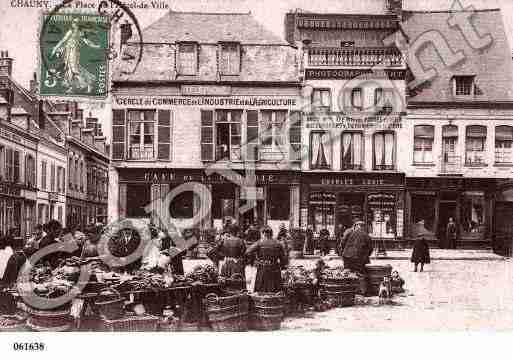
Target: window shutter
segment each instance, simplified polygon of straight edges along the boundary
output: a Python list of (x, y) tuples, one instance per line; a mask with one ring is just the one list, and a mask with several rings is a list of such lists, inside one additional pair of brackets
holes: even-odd
[(112, 135), (112, 160), (123, 160), (125, 157), (125, 110), (113, 110)]
[(289, 141), (290, 145), (289, 158), (290, 161), (301, 161), (301, 112), (295, 111), (290, 113), (289, 134)]
[(16, 182), (17, 183), (20, 179), (20, 153), (19, 151), (15, 151), (14, 154), (14, 182)]
[(202, 161), (214, 161), (214, 130), (213, 111), (203, 110), (201, 112), (201, 157)]
[(259, 132), (258, 115), (258, 111), (254, 110), (247, 110), (247, 117), (246, 140), (247, 143), (246, 148), (246, 161), (257, 161), (259, 157), (258, 144), (259, 146)]
[(170, 160), (171, 148), (171, 114), (170, 110), (158, 110), (158, 147), (157, 156), (159, 160)]

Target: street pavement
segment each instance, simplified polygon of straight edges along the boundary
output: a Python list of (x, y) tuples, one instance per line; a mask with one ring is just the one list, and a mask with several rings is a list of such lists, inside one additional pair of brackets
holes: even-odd
[[(459, 330), (500, 331), (513, 329), (513, 260), (506, 259), (481, 251), (447, 251), (435, 252), (434, 259), (430, 265), (426, 265), (424, 272), (413, 272), (413, 265), (407, 259), (412, 250), (407, 250), (397, 259), (372, 259), (372, 264), (391, 264), (400, 274), (406, 282), (404, 294), (395, 295), (390, 305), (379, 305), (376, 297), (368, 298), (357, 296), (357, 304), (353, 307), (331, 309), (325, 312), (309, 312), (293, 317), (286, 318), (282, 325), (282, 330), (286, 332), (305, 331), (319, 332), (356, 331), (430, 331)], [(291, 265), (302, 265), (309, 268), (314, 266), (316, 259), (306, 259), (292, 260)], [(190, 260), (185, 262), (186, 272), (195, 265), (210, 262), (206, 260)], [(335, 266), (342, 264), (341, 259), (335, 258), (327, 261), (328, 265)], [(254, 269), (247, 267), (248, 283), (254, 274)]]

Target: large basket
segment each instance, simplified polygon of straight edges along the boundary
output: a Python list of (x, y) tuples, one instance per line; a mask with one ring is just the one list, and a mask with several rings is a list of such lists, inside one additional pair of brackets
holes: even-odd
[(332, 280), (328, 282), (325, 281), (320, 284), (320, 288), (321, 296), (325, 298), (329, 301), (335, 306), (340, 307), (345, 307), (354, 305), (355, 301), (356, 285), (357, 281), (352, 279), (342, 279), (336, 281)]
[(95, 304), (99, 311), (101, 317), (108, 320), (114, 320), (122, 318), (125, 312), (124, 309), (124, 299), (118, 292), (114, 291), (115, 297), (113, 298), (101, 299), (96, 301)]
[(366, 269), (368, 281), (367, 295), (373, 296), (377, 296), (379, 292), (379, 287), (384, 277), (391, 277), (392, 267), (391, 265), (375, 265), (367, 264)]
[(129, 316), (119, 319), (112, 320), (104, 319), (103, 322), (104, 330), (111, 332), (153, 332), (157, 331), (159, 323), (159, 318), (155, 316)]
[(249, 297), (247, 293), (241, 292), (242, 293), (228, 296), (218, 296), (212, 293), (207, 295), (204, 300), (205, 311), (209, 322), (213, 330), (218, 332), (235, 331), (246, 331), (248, 328), (249, 302)]
[(285, 295), (282, 293), (271, 294), (265, 293), (256, 293), (250, 296), (252, 300), (251, 325), (252, 329), (265, 331), (276, 330), (280, 329), (284, 314)]
[(44, 310), (40, 310), (32, 308), (28, 308), (27, 311), (29, 315), (27, 322), (27, 326), (33, 330), (38, 331), (65, 331), (70, 329), (73, 323), (73, 320), (70, 314), (70, 309)]
[(17, 316), (13, 315), (0, 315), (0, 332), (18, 332), (27, 331), (26, 322), (26, 318), (21, 318)]

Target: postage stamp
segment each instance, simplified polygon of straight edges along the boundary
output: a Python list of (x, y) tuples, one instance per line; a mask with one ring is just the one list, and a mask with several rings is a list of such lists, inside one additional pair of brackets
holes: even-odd
[(80, 97), (99, 98), (106, 97), (108, 90), (109, 69), (108, 62), (110, 22), (109, 17), (101, 14), (59, 13), (43, 14), (43, 24), (40, 35), (39, 44), (41, 49), (40, 74), (41, 81), (40, 90), (40, 96)]

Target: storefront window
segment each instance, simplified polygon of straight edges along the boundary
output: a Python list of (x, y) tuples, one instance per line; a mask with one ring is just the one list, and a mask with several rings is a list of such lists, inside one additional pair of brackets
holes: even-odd
[(349, 228), (354, 224), (356, 220), (363, 220), (364, 216), (363, 210), (364, 206), (364, 194), (360, 193), (341, 193), (338, 195), (337, 210), (337, 225), (343, 224), (344, 228)]
[(155, 110), (128, 110), (129, 126), (129, 153), (130, 159), (154, 159), (154, 145), (155, 123)]
[(388, 239), (395, 239), (396, 229), (396, 199), (394, 194), (379, 193), (375, 194), (369, 194), (367, 202), (368, 212), (367, 218), (369, 235), (373, 238)]
[(221, 184), (217, 185), (212, 185), (212, 220), (221, 220), (227, 217), (235, 217), (234, 209), (235, 197), (235, 187), (230, 184)]
[(434, 131), (434, 126), (424, 125), (419, 125), (414, 127), (414, 164), (433, 163), (433, 153)]
[(330, 232), (330, 236), (334, 234), (335, 226), (335, 217), (336, 197), (334, 193), (324, 192), (314, 192), (310, 193), (309, 202), (309, 206), (311, 213), (311, 222), (313, 226), (315, 232), (319, 232), (322, 229), (326, 229)]
[(268, 193), (267, 200), (269, 211), (269, 220), (288, 220), (290, 216), (290, 190), (288, 186), (268, 186)]
[(495, 162), (498, 163), (509, 164), (513, 163), (513, 126), (497, 126), (495, 130)]
[(373, 160), (375, 170), (393, 170), (395, 166), (394, 167), (394, 162), (395, 142), (394, 133), (390, 132), (381, 132), (374, 134), (374, 162)]
[(463, 193), (463, 199), (461, 205), (461, 230), (462, 236), (471, 237), (480, 237), (485, 234), (486, 206), (485, 197), (483, 192), (473, 191), (472, 192), (468, 191)]
[(428, 232), (434, 236), (436, 232), (435, 221), (436, 204), (436, 200), (435, 196), (423, 195), (412, 195), (411, 210), (411, 233), (412, 237)]
[(467, 165), (479, 165), (485, 163), (484, 159), (486, 138), (486, 126), (467, 126), (466, 131), (466, 161), (465, 159)]
[(151, 200), (150, 191), (150, 184), (127, 184), (127, 196), (126, 203), (127, 213), (127, 217), (147, 217), (150, 215), (145, 211), (145, 207), (149, 204)]
[(363, 153), (363, 138), (362, 133), (358, 132), (344, 132), (342, 135), (342, 157), (342, 170), (359, 170), (363, 169), (362, 161)]
[(310, 169), (330, 169), (332, 165), (332, 159), (331, 140), (329, 132), (323, 131), (319, 132), (312, 132), (310, 136)]

